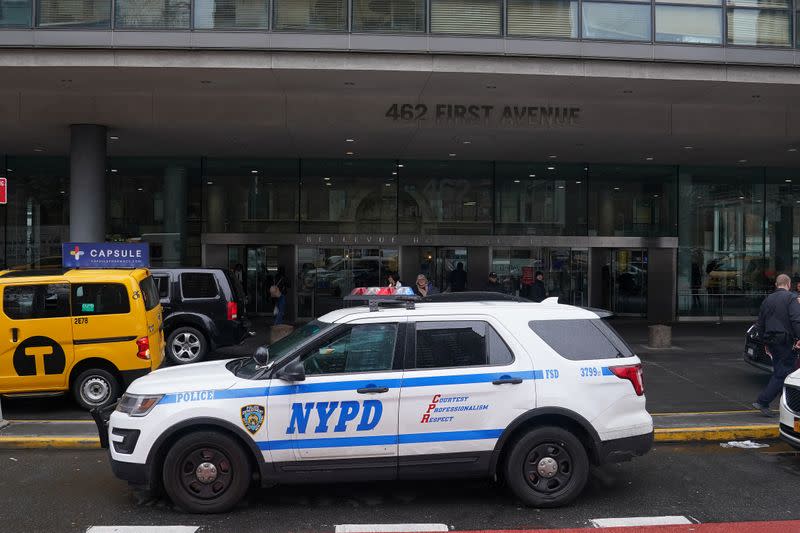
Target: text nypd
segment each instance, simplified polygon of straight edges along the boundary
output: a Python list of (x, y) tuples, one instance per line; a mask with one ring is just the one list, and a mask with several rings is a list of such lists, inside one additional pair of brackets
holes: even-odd
[(374, 429), (380, 421), (383, 411), (383, 404), (377, 400), (366, 400), (362, 403), (357, 401), (345, 401), (293, 403), (291, 407), (291, 417), (286, 432), (288, 434), (303, 434), (310, 430), (316, 433), (327, 433), (332, 427), (333, 432), (346, 432), (355, 423), (355, 431), (368, 431)]

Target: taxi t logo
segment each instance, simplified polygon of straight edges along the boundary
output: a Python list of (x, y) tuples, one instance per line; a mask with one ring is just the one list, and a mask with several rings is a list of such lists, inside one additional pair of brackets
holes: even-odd
[(365, 400), (363, 404), (357, 401), (345, 401), (293, 403), (291, 407), (291, 417), (286, 433), (291, 434), (297, 433), (301, 434), (306, 433), (312, 411), (316, 411), (317, 424), (314, 429), (314, 433), (327, 433), (335, 412), (339, 411), (338, 419), (333, 429), (334, 432), (346, 432), (348, 424), (358, 418), (359, 411), (362, 415), (355, 431), (368, 431), (374, 429), (378, 424), (382, 416), (383, 405), (379, 400)]
[(27, 339), (18, 345), (13, 354), (13, 366), (18, 376), (54, 375), (63, 374), (66, 366), (66, 358), (62, 347), (54, 340), (48, 337), (40, 336), (35, 336)]

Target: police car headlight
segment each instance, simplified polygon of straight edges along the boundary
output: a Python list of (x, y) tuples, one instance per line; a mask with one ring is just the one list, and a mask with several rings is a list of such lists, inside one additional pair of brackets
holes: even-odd
[(117, 406), (116, 411), (126, 414), (133, 417), (142, 417), (147, 415), (159, 402), (163, 397), (163, 395), (138, 395), (125, 393), (121, 398)]

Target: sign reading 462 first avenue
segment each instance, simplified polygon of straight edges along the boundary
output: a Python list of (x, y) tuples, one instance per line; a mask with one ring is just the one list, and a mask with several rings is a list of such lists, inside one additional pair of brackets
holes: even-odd
[(65, 268), (143, 268), (149, 266), (149, 243), (62, 243), (62, 263)]

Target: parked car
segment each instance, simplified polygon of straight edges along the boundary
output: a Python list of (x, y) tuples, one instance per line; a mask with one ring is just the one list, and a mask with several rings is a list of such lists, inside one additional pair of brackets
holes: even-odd
[(757, 368), (766, 372), (772, 372), (772, 359), (766, 352), (764, 342), (759, 338), (755, 322), (748, 329), (745, 336), (745, 344), (743, 353), (744, 361)]
[(187, 364), (203, 361), (212, 350), (241, 343), (249, 334), (249, 321), (245, 315), (245, 294), (239, 282), (228, 270), (211, 268), (160, 268), (151, 270), (158, 289), (163, 312), (166, 341), (166, 357), (174, 364)]
[(783, 395), (780, 402), (780, 420), (779, 425), (780, 437), (794, 447), (800, 450), (800, 371), (796, 371), (785, 380)]

